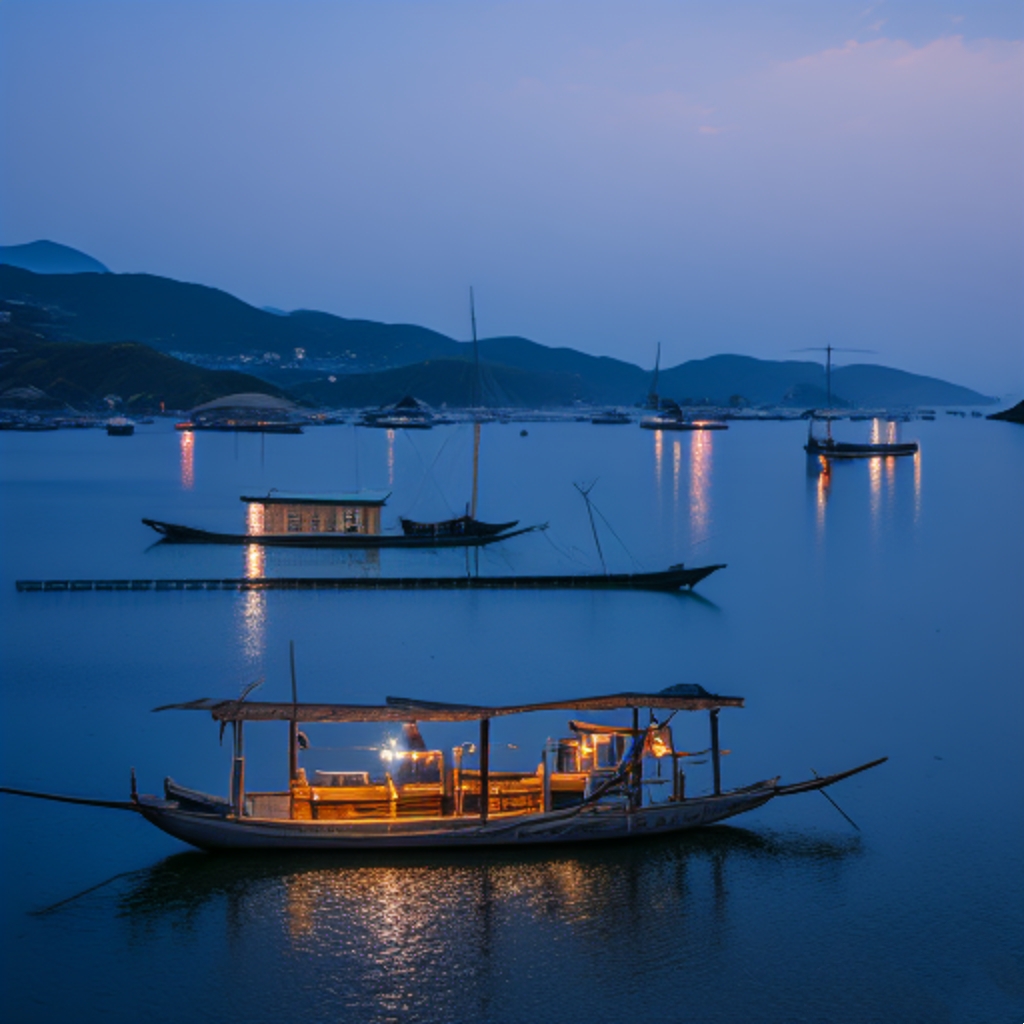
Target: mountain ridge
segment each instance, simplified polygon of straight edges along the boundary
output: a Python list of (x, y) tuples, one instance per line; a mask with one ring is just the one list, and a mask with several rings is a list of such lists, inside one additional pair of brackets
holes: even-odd
[[(0, 265), (0, 296), (46, 312), (46, 324), (39, 329), (52, 341), (138, 342), (168, 354), (184, 354), (190, 362), (240, 370), (273, 382), (278, 366), (306, 367), (321, 379), (361, 376), (366, 379), (337, 388), (317, 387), (316, 392), (349, 394), (354, 404), (375, 404), (372, 400), (356, 401), (360, 392), (377, 394), (380, 381), (375, 375), (417, 365), (428, 389), (448, 404), (460, 404), (463, 370), (453, 364), (473, 360), (472, 345), (423, 327), (344, 318), (320, 311), (296, 310), (285, 316), (257, 308), (219, 289), (146, 274), (41, 274), (9, 265)], [(549, 347), (516, 335), (480, 340), (486, 400), (501, 405), (501, 396), (545, 395), (548, 406), (557, 381), (562, 405), (577, 403), (632, 405), (644, 400), (650, 383), (650, 372), (617, 358), (595, 356), (567, 347)], [(825, 371), (819, 363), (722, 354), (662, 370), (658, 389), (663, 396), (696, 403), (806, 406), (824, 404)], [(841, 400), (863, 407), (992, 403), (993, 399), (957, 385), (891, 368), (861, 364), (833, 370), (833, 393)], [(417, 379), (408, 373), (388, 378), (393, 381)], [(304, 393), (310, 393), (311, 374), (304, 377)], [(488, 373), (494, 381), (493, 395), (487, 395)]]

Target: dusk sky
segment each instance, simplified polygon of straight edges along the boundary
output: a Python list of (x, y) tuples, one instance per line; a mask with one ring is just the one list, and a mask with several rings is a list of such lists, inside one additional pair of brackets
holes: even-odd
[(474, 284), (482, 335), (512, 334), (650, 365), (660, 341), (664, 366), (725, 351), (776, 359), (800, 357), (792, 350), (827, 343), (876, 350), (844, 360), (880, 362), (1005, 396), (1024, 390), (1024, 4), (1013, 2), (602, 2), (197, 2), (5, 0), (0, 6), (0, 245), (47, 238), (79, 248), (121, 272), (144, 271), (221, 287), (256, 305), (323, 309), (348, 317), (421, 324), (463, 339), (469, 335), (467, 289)]

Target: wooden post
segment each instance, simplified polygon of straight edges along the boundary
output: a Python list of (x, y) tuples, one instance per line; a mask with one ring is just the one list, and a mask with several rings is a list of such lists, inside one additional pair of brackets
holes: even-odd
[(245, 791), (244, 777), (243, 720), (233, 721), (233, 757), (231, 787), (232, 807), (234, 814), (239, 818), (243, 816)]
[(481, 822), (486, 823), (489, 813), (489, 718), (482, 718), (480, 723), (479, 761), (480, 769), (480, 816)]
[(462, 745), (453, 748), (453, 790), (455, 815), (460, 818), (463, 813), (462, 763), (463, 755), (464, 751)]
[(542, 749), (543, 792), (542, 799), (542, 809), (543, 813), (549, 812), (552, 808), (552, 801), (551, 778), (552, 766), (549, 762), (549, 749), (552, 743), (549, 737)]
[(298, 759), (297, 682), (295, 664), (295, 649), (294, 640), (290, 640), (290, 663), (292, 698), (293, 711), (291, 720), (289, 724), (289, 778), (291, 782), (298, 778)]
[(710, 711), (711, 738), (714, 788), (714, 794), (718, 796), (721, 792), (720, 756), (719, 739), (719, 727), (718, 718), (720, 708), (715, 708)]
[[(642, 753), (631, 775), (631, 787), (630, 806), (634, 809), (642, 804), (642, 783), (643, 759)], [(639, 709), (635, 707), (632, 710), (632, 731), (634, 743), (638, 743), (640, 739), (639, 720)]]

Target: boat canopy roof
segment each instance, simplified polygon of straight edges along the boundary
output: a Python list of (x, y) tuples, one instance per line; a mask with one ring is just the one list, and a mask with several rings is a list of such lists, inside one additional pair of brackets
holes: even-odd
[(696, 684), (680, 684), (655, 693), (629, 692), (539, 703), (503, 706), (485, 706), (443, 703), (388, 696), (383, 706), (366, 705), (246, 701), (234, 699), (204, 699), (158, 707), (154, 711), (175, 710), (209, 711), (216, 721), (252, 721), (353, 722), (470, 721), (538, 711), (607, 711), (626, 708), (654, 708), (675, 711), (696, 711), (727, 707), (744, 707), (744, 698), (711, 694)]
[(265, 495), (255, 496), (241, 495), (240, 500), (247, 503), (272, 504), (305, 504), (359, 506), (382, 506), (390, 496), (390, 492), (365, 490), (353, 492), (331, 492), (309, 493), (281, 491), (274, 489)]

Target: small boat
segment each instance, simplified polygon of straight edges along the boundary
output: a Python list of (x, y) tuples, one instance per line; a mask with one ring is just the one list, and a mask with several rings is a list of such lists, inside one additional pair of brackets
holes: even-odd
[(831, 423), (829, 419), (826, 438), (818, 438), (813, 434), (813, 417), (809, 422), (808, 438), (804, 448), (809, 456), (842, 459), (867, 458), (902, 456), (914, 456), (918, 450), (917, 442), (862, 443), (852, 442), (836, 442), (831, 435)]
[(406, 395), (392, 405), (375, 410), (364, 412), (359, 425), (387, 429), (431, 429), (436, 419), (428, 406), (411, 395)]
[(209, 422), (189, 421), (177, 422), (174, 429), (181, 431), (199, 431), (274, 434), (302, 434), (303, 430), (301, 424), (281, 421), (241, 420), (226, 420)]
[(608, 410), (591, 417), (590, 423), (596, 425), (627, 425), (632, 423), (632, 419), (627, 413), (617, 410)]
[[(391, 697), (382, 706), (298, 703), (293, 677), (291, 703), (246, 701), (250, 686), (239, 699), (203, 699), (154, 709), (203, 712), (222, 730), (230, 724), (233, 738), (228, 796), (214, 796), (165, 779), (163, 796), (139, 794), (133, 770), (129, 800), (103, 800), (0, 787), (4, 793), (132, 811), (177, 839), (204, 850), (357, 850), (525, 846), (643, 839), (711, 825), (762, 806), (775, 798), (822, 789), (885, 762), (883, 757), (844, 771), (784, 785), (777, 776), (728, 790), (722, 787), (719, 715), (722, 708), (743, 708), (743, 698), (711, 694), (696, 684), (677, 685), (655, 693), (631, 692), (512, 706), (461, 705)], [(520, 714), (543, 712), (610, 712), (630, 710), (631, 721), (616, 724), (568, 723), (569, 738), (544, 744), (537, 766), (521, 771), (491, 771), (491, 722)], [(330, 761), (321, 767), (300, 765), (300, 723), (357, 723), (379, 723), (402, 733), (380, 744), (377, 769), (338, 770)], [(288, 785), (278, 791), (247, 792), (244, 725), (258, 722), (288, 723)], [(425, 722), (477, 722), (480, 742), (457, 746), (450, 752), (428, 748), (418, 726)], [(676, 747), (670, 722), (677, 713), (708, 711), (711, 739), (708, 749), (691, 753)], [(712, 762), (711, 792), (688, 794), (686, 770), (698, 754)], [(327, 754), (314, 748), (301, 757), (308, 762)], [(642, 727), (640, 712), (646, 708), (650, 723)]]
[(518, 520), (500, 524), (492, 524), (480, 521), (467, 514), (456, 518), (430, 523), (424, 523), (400, 517), (399, 522), (406, 537), (421, 538), (471, 538), (492, 537), (513, 529), (518, 524)]
[(135, 423), (129, 419), (122, 417), (114, 417), (107, 421), (106, 426), (106, 431), (109, 436), (133, 436), (135, 429)]
[(680, 412), (671, 411), (654, 416), (641, 419), (640, 424), (641, 428), (652, 430), (687, 431), (704, 431), (727, 430), (728, 424), (719, 420), (699, 419), (690, 419)]
[(804, 450), (810, 455), (844, 459), (901, 456), (912, 456), (918, 452), (918, 442), (894, 443), (860, 443), (838, 442), (829, 437), (821, 439), (810, 436)]

